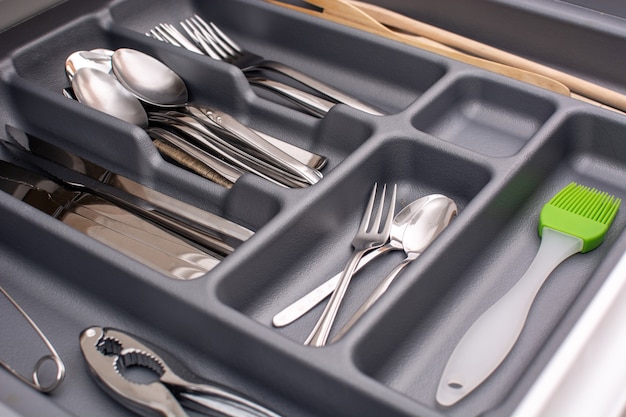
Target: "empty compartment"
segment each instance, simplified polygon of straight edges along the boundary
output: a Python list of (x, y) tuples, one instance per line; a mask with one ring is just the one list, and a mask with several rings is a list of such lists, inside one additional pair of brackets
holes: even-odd
[[(343, 171), (342, 181), (335, 184), (314, 200), (302, 197), (289, 218), (283, 217), (281, 226), (271, 242), (266, 242), (248, 258), (248, 262), (238, 265), (218, 285), (218, 295), (225, 303), (257, 321), (270, 326), (273, 316), (292, 302), (342, 270), (352, 251), (351, 243), (365, 208), (374, 183), (398, 186), (396, 212), (418, 198), (431, 194), (443, 194), (452, 199), (461, 211), (490, 180), (490, 173), (486, 167), (460, 157), (443, 153), (419, 141), (407, 137), (379, 141), (367, 148), (368, 152), (356, 161), (351, 160), (350, 172)], [(404, 257), (399, 251), (395, 251), (374, 262), (358, 274), (348, 292), (345, 303), (338, 316), (338, 323), (344, 323), (373, 288), (377, 281)], [(289, 326), (276, 330), (302, 343), (321, 312), (322, 303), (302, 318)]]
[(499, 157), (507, 157), (516, 154), (547, 120), (555, 110), (554, 104), (547, 99), (486, 79), (475, 77), (466, 77), (458, 80), (430, 103), (413, 120), (414, 127), (442, 139), (488, 156)]
[(419, 278), (403, 291), (380, 319), (372, 324), (369, 333), (359, 341), (354, 357), (355, 363), (365, 374), (433, 409), (450, 416), (476, 416), (498, 408), (498, 415), (510, 415), (519, 400), (535, 379), (590, 298), (581, 296), (581, 292), (595, 291), (607, 276), (597, 271), (626, 225), (626, 216), (622, 206), (608, 231), (604, 243), (590, 252), (574, 255), (562, 262), (548, 277), (535, 298), (520, 337), (499, 367), (469, 395), (451, 407), (437, 405), (435, 398), (438, 384), (447, 361), (458, 342), (479, 316), (501, 297), (521, 278), (537, 252), (540, 242), (537, 230), (542, 207), (569, 182), (574, 182), (601, 190), (622, 199), (626, 197), (626, 145), (623, 140), (626, 128), (615, 120), (588, 115), (570, 116), (553, 131), (521, 169), (497, 191), (471, 220), (456, 225), (462, 229), (442, 254), (425, 254)]

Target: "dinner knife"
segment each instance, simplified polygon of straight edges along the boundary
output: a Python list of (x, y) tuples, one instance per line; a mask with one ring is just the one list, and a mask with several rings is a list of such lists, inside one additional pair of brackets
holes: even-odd
[(121, 175), (112, 172), (88, 160), (36, 137), (28, 134), (13, 126), (7, 125), (6, 129), (10, 142), (42, 158), (82, 174), (92, 179), (107, 184), (133, 196), (141, 199), (158, 207), (174, 213), (180, 218), (199, 229), (222, 235), (235, 246), (245, 241), (255, 233), (247, 228), (229, 220), (157, 191)]

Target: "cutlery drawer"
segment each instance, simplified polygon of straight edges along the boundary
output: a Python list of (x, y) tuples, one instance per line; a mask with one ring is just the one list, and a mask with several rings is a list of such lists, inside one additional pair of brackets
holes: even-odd
[[(540, 377), (611, 273), (626, 248), (624, 208), (618, 211), (601, 247), (563, 262), (549, 277), (537, 295), (520, 338), (500, 367), (472, 393), (451, 408), (439, 405), (435, 397), (440, 377), (455, 346), (474, 321), (517, 282), (533, 259), (541, 242), (537, 232), (540, 209), (559, 189), (573, 181), (626, 199), (626, 119), (624, 115), (404, 44), (258, 0), (201, 1), (127, 0), (83, 2), (68, 0), (0, 33), (0, 139), (7, 139), (9, 125), (143, 185), (253, 230), (254, 234), (202, 277), (177, 281), (0, 190), (0, 283), (22, 306), (50, 339), (67, 366), (67, 376), (58, 389), (44, 397), (0, 368), (0, 408), (24, 416), (43, 412), (56, 416), (135, 415), (98, 388), (80, 352), (79, 334), (93, 325), (123, 329), (164, 348), (199, 375), (231, 387), (284, 416), (511, 416)], [(159, 59), (183, 78), (191, 101), (227, 112), (245, 125), (327, 158), (319, 183), (292, 190), (252, 174), (245, 174), (228, 189), (190, 172), (158, 152), (146, 130), (93, 109), (61, 94), (69, 86), (64, 61), (73, 51), (132, 48)], [(442, 194), (454, 200), (459, 214), (419, 257), (405, 269), (383, 297), (340, 340), (320, 348), (302, 345), (325, 307), (322, 302), (292, 324), (277, 328), (271, 323), (276, 313), (342, 270), (352, 251), (351, 244), (373, 184), (397, 184), (396, 211), (425, 195)], [(431, 7), (392, 0), (373, 2), (539, 59), (592, 78), (621, 92), (625, 88), (613, 57), (582, 43), (583, 54), (547, 53), (570, 44), (556, 36), (540, 46), (535, 44), (555, 27), (579, 40), (591, 33), (617, 47), (626, 43), (619, 28), (608, 34), (585, 25), (586, 10), (534, 0), (525, 8), (515, 2), (487, 2), (483, 17), (464, 3), (446, 0)], [(212, 21), (239, 44), (267, 58), (291, 65), (381, 110), (378, 116), (339, 103), (321, 118), (306, 113), (291, 102), (250, 84), (241, 68), (145, 36), (158, 22), (176, 23), (195, 14)], [(23, 318), (0, 297), (0, 314), (6, 334), (0, 357), (25, 376), (45, 352)], [(380, 281), (405, 256), (401, 249), (385, 255), (354, 277), (336, 320), (338, 326), (345, 324)], [(538, 25), (528, 45), (517, 31), (522, 23)], [(513, 22), (508, 33), (503, 23), (486, 18), (488, 13)], [(603, 65), (600, 69), (583, 59), (587, 52)], [(2, 145), (0, 160), (16, 158)], [(131, 373), (128, 377), (144, 384), (145, 375)], [(592, 16), (600, 21), (614, 23), (614, 16)], [(460, 7), (450, 15), (445, 8)]]

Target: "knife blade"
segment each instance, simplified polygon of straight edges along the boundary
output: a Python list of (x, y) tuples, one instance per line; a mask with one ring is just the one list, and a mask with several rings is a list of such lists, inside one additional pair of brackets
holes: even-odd
[(106, 217), (88, 208), (79, 205), (79, 201), (91, 196), (67, 190), (50, 180), (7, 161), (0, 161), (0, 189), (19, 199), (35, 208), (104, 243), (140, 262), (173, 278), (186, 280), (200, 277), (219, 263), (218, 259), (179, 239), (178, 242), (165, 238), (169, 233), (160, 229), (161, 235), (145, 232), (127, 224)]
[(25, 162), (35, 170), (52, 180), (74, 191), (83, 191), (97, 195), (169, 230), (223, 255), (231, 254), (234, 249), (231, 245), (223, 240), (223, 236), (213, 228), (206, 229), (213, 224), (207, 224), (206, 219), (211, 218), (221, 219), (225, 222), (235, 224), (218, 216), (198, 209), (204, 216), (201, 222), (192, 221), (189, 217), (181, 214), (170, 207), (158, 204), (159, 200), (164, 201), (177, 200), (136, 183), (145, 194), (141, 197), (92, 178), (36, 155), (12, 143), (3, 142), (4, 147), (15, 157)]
[(143, 264), (168, 276), (182, 280), (190, 280), (203, 276), (207, 271), (186, 261), (170, 255), (129, 237), (105, 226), (82, 216), (72, 211), (66, 210), (59, 216), (59, 220), (73, 228), (91, 237), (108, 246), (113, 248)]
[[(83, 198), (71, 205), (68, 210), (130, 238), (139, 241), (148, 246), (165, 253), (174, 256), (208, 272), (219, 264), (219, 259), (186, 242), (181, 239), (175, 237), (163, 230), (155, 227), (149, 232), (143, 229), (124, 223), (93, 210), (91, 205), (85, 204), (85, 199)], [(138, 222), (148, 223), (138, 217), (137, 218)], [(100, 206), (107, 205), (105, 201), (98, 205)], [(130, 212), (128, 218), (133, 216)]]

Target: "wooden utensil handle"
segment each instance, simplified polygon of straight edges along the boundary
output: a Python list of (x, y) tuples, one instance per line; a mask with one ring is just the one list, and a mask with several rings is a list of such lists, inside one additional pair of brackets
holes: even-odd
[(626, 112), (626, 95), (545, 65), (499, 49), (411, 18), (375, 5), (354, 0), (344, 0), (348, 3), (355, 6), (383, 24), (388, 25), (421, 36), (426, 37), (452, 47), (486, 59), (540, 74), (558, 81), (567, 86), (570, 90), (583, 96)]

